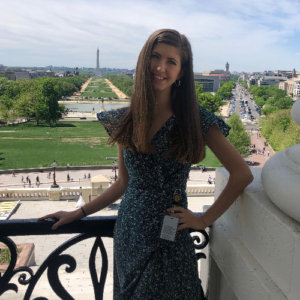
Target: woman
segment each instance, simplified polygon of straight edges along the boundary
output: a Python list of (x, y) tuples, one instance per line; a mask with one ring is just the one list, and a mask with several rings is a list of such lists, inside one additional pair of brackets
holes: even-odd
[[(110, 142), (118, 144), (119, 177), (111, 187), (81, 209), (70, 212), (58, 212), (41, 218), (55, 218), (59, 220), (53, 225), (53, 229), (72, 221), (93, 213), (111, 204), (123, 195), (114, 232), (114, 299), (203, 299), (201, 285), (197, 271), (197, 263), (191, 238), (187, 228), (203, 229), (210, 225), (225, 211), (252, 180), (252, 174), (243, 159), (224, 136), (228, 134), (230, 128), (222, 120), (198, 105), (195, 92), (191, 47), (186, 37), (174, 30), (164, 29), (154, 32), (147, 40), (139, 56), (137, 64), (135, 85), (130, 107), (98, 114), (99, 121), (104, 125), (110, 136)], [(230, 174), (226, 187), (212, 206), (201, 216), (194, 215), (187, 207), (186, 184), (191, 165), (202, 160), (205, 155), (205, 144), (211, 149)], [(169, 236), (164, 223), (175, 221), (176, 237)]]

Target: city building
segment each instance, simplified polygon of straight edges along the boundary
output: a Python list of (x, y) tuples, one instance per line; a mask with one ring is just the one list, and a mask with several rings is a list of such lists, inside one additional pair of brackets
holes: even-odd
[(281, 82), (285, 81), (289, 78), (281, 76), (262, 76), (261, 78), (257, 80), (258, 87), (259, 86), (273, 86), (277, 85)]
[(5, 77), (10, 80), (16, 80), (16, 76), (14, 71), (8, 70), (3, 70), (1, 71), (0, 72), (0, 77)]
[(295, 69), (292, 72), (292, 78), (289, 79), (285, 81), (279, 83), (279, 89), (285, 90), (289, 96), (293, 97), (294, 100), (299, 100), (300, 96), (300, 74), (299, 77)]
[[(296, 80), (297, 79), (289, 79), (285, 81), (279, 83), (279, 89), (285, 90), (287, 93), (287, 95), (291, 96), (293, 95), (294, 87)], [(300, 78), (298, 79), (299, 81), (300, 79)]]
[(223, 81), (227, 81), (230, 79), (231, 75), (229, 71), (229, 63), (227, 62), (224, 70), (220, 69), (214, 70), (208, 70), (204, 71), (201, 73), (195, 73), (194, 76), (194, 80), (198, 82), (203, 85), (203, 90), (206, 92), (215, 92), (220, 88), (222, 80)]
[(214, 76), (198, 74), (194, 74), (194, 80), (199, 83), (202, 84), (204, 92), (215, 92), (219, 89), (221, 85), (221, 81), (219, 76)]
[(29, 71), (30, 77), (32, 79), (34, 78), (47, 76), (48, 77), (54, 77), (55, 75), (55, 73), (51, 70), (32, 70), (34, 71)]
[(28, 71), (15, 71), (15, 80), (24, 79), (31, 79), (30, 74)]
[(26, 70), (16, 69), (18, 70), (10, 69), (6, 69), (8, 70), (0, 71), (0, 77), (5, 77), (10, 80), (14, 80), (15, 81), (21, 79), (31, 79), (39, 77), (45, 77), (43, 76), (54, 77), (55, 75), (55, 73), (53, 71), (49, 70)]

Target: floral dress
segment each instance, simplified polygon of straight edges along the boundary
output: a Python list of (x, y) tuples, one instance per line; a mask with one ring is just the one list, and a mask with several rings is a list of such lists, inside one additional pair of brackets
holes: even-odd
[[(124, 160), (129, 176), (129, 183), (121, 202), (114, 231), (114, 300), (122, 300), (133, 299), (138, 300), (172, 300), (176, 299), (185, 300), (203, 299), (203, 293), (197, 269), (197, 262), (192, 239), (187, 229), (177, 231), (174, 243), (160, 238), (160, 233), (164, 216), (167, 214), (166, 210), (173, 205), (173, 196), (176, 189), (181, 195), (180, 206), (187, 208), (186, 185), (191, 165), (187, 163), (181, 163), (171, 158), (163, 158), (163, 154), (170, 147), (170, 134), (176, 123), (176, 118), (173, 114), (154, 136), (151, 142), (155, 149), (155, 153), (148, 153), (134, 152), (127, 150), (123, 151)], [(226, 137), (230, 128), (223, 120), (199, 106), (202, 130), (204, 136), (212, 124), (216, 124)], [(126, 113), (128, 107), (116, 110), (103, 112), (96, 115), (110, 135), (113, 128)]]

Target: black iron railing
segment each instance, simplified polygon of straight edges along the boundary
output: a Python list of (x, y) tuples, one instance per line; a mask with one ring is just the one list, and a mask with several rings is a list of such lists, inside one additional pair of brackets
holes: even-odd
[[(89, 258), (89, 270), (94, 290), (94, 295), (96, 300), (103, 299), (103, 292), (107, 274), (108, 264), (107, 253), (101, 237), (113, 237), (113, 229), (116, 219), (115, 215), (110, 217), (88, 217), (63, 226), (54, 231), (50, 229), (55, 221), (49, 220), (40, 222), (35, 219), (13, 220), (0, 221), (0, 243), (4, 244), (8, 247), (11, 254), (11, 260), (6, 271), (0, 274), (0, 298), (5, 296), (5, 292), (11, 290), (17, 293), (19, 289), (17, 284), (11, 281), (17, 276), (19, 284), (26, 287), (26, 291), (23, 299), (30, 299), (36, 285), (43, 274), (47, 271), (48, 280), (51, 287), (58, 297), (65, 300), (74, 299), (61, 283), (58, 272), (59, 268), (63, 265), (67, 265), (66, 272), (74, 272), (76, 268), (76, 259), (69, 254), (64, 254), (64, 251), (75, 244), (87, 239), (95, 237), (95, 241), (92, 247)], [(74, 234), (78, 234), (62, 244), (51, 253), (39, 267), (35, 273), (29, 266), (23, 266), (16, 268), (17, 256), (17, 249), (16, 245), (10, 237), (15, 236)], [(208, 236), (205, 230), (197, 232), (194, 231), (190, 233), (193, 236), (197, 258), (205, 258), (204, 254), (200, 252), (208, 243)], [(100, 249), (101, 257), (101, 267), (100, 278), (97, 277), (96, 263), (96, 254)], [(49, 299), (44, 297), (37, 297), (33, 300), (44, 300)]]

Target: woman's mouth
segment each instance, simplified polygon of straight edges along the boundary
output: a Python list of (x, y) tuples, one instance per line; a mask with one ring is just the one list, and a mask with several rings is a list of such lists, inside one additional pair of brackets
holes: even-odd
[(163, 80), (165, 78), (157, 75), (154, 75), (154, 78), (158, 80)]

